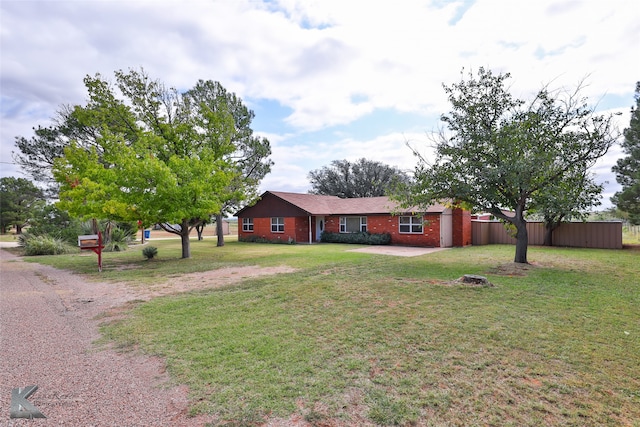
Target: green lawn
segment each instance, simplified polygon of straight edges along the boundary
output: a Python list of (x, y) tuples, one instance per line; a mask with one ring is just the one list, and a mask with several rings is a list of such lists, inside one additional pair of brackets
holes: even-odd
[[(344, 425), (529, 426), (552, 425), (581, 426), (640, 426), (640, 250), (594, 250), (530, 247), (529, 258), (533, 265), (523, 271), (510, 268), (514, 246), (484, 246), (450, 250), (413, 258), (406, 258), (348, 252), (346, 245), (279, 245), (230, 242), (218, 249), (213, 238), (200, 242), (192, 241), (192, 259), (180, 260), (179, 241), (157, 241), (159, 259), (144, 261), (140, 248), (105, 255), (103, 274), (96, 272), (96, 255), (39, 257), (35, 260), (84, 273), (93, 280), (129, 280), (134, 287), (178, 280), (181, 274), (232, 265), (291, 266), (299, 269), (294, 273), (258, 278), (220, 289), (163, 297), (133, 307), (125, 320), (105, 319), (104, 336), (124, 349), (136, 348), (165, 358), (174, 380), (191, 387), (191, 414), (208, 413), (219, 415), (219, 425), (256, 425), (269, 418), (299, 416), (316, 425)], [(465, 287), (451, 282), (464, 274), (485, 274), (495, 287)]]

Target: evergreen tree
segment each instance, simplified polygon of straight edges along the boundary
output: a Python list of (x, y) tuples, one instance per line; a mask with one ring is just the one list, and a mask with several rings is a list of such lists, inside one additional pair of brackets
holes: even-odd
[(3, 234), (11, 227), (15, 225), (17, 234), (21, 234), (23, 227), (29, 223), (32, 213), (39, 203), (43, 203), (44, 199), (43, 192), (27, 179), (11, 177), (0, 178), (0, 229)]
[(634, 224), (640, 224), (640, 80), (636, 84), (635, 97), (636, 105), (631, 108), (631, 117), (629, 127), (624, 130), (624, 140), (622, 143), (622, 147), (627, 156), (618, 160), (616, 165), (612, 169), (616, 174), (616, 179), (618, 183), (622, 185), (622, 190), (616, 193), (611, 199), (618, 209), (629, 214), (629, 220)]

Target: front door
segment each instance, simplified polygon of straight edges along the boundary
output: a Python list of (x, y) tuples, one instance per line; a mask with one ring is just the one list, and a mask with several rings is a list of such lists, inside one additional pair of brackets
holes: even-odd
[(321, 240), (321, 236), (324, 231), (325, 225), (325, 217), (323, 216), (317, 216), (315, 221), (316, 225), (316, 231), (315, 235), (316, 237), (316, 241), (320, 241)]

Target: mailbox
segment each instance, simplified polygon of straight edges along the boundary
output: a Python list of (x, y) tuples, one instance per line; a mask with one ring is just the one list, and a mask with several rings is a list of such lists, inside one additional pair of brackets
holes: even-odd
[(90, 250), (94, 252), (98, 255), (98, 266), (100, 273), (102, 270), (102, 249), (104, 248), (102, 238), (101, 231), (97, 234), (87, 235), (82, 235), (78, 236), (78, 245), (81, 250)]
[(94, 248), (99, 246), (99, 235), (95, 234), (91, 235), (82, 235), (78, 236), (78, 246), (81, 248)]

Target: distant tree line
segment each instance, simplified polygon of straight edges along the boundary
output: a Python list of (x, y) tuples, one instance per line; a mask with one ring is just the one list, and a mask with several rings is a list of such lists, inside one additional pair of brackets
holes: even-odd
[(391, 194), (397, 186), (409, 184), (410, 178), (406, 173), (399, 169), (382, 163), (362, 158), (353, 162), (346, 160), (333, 160), (329, 166), (325, 166), (320, 169), (310, 171), (308, 175), (312, 188), (309, 193), (323, 195), (333, 195), (343, 198), (378, 197)]

